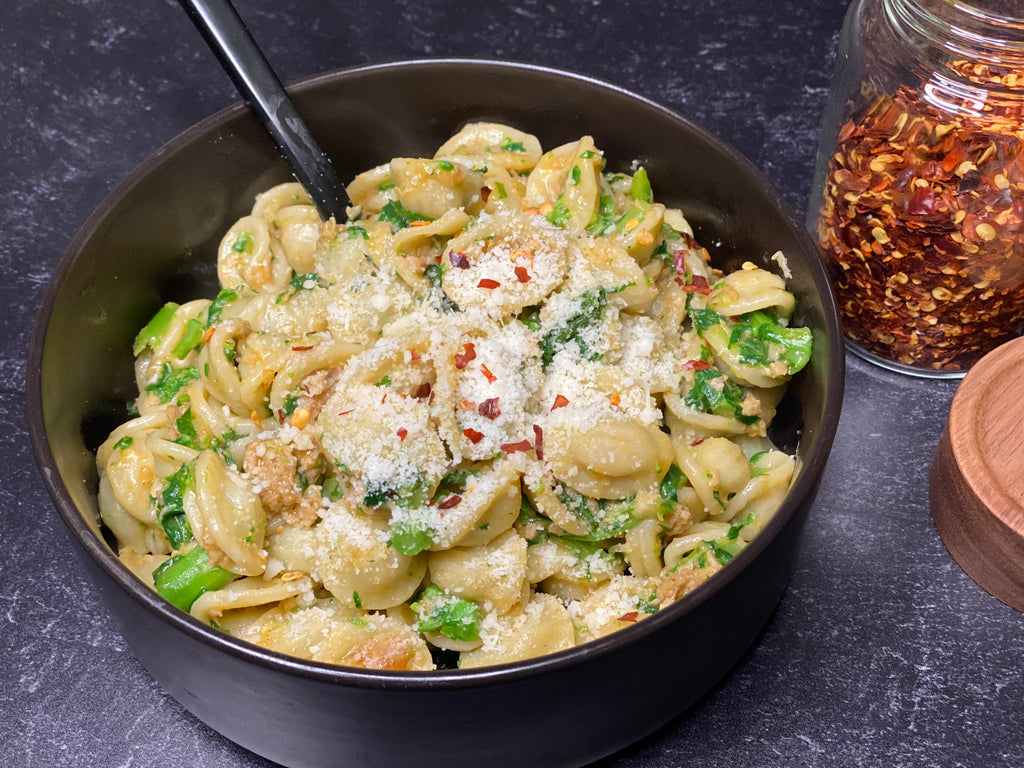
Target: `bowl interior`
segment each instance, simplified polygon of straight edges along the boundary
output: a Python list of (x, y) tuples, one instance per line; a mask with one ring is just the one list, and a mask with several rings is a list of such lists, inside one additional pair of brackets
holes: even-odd
[[(783, 250), (793, 274), (788, 282), (798, 301), (797, 323), (814, 329), (815, 351), (811, 365), (795, 378), (779, 419), (778, 439), (797, 449), (803, 467), (787, 502), (762, 537), (771, 537), (812, 494), (834, 437), (841, 402), (843, 354), (835, 308), (823, 269), (797, 216), (757, 170), (734, 150), (684, 118), (609, 84), (546, 69), (498, 62), (428, 61), (353, 69), (309, 79), (292, 89), (295, 101), (344, 180), (395, 156), (428, 156), (467, 121), (496, 120), (536, 134), (547, 149), (588, 134), (605, 153), (611, 169), (627, 169), (633, 159), (647, 167), (657, 199), (681, 207), (719, 268), (734, 268), (746, 260), (772, 267), (771, 254)], [(96, 564), (140, 600), (153, 602), (152, 592), (131, 579), (113, 556), (97, 524), (96, 475), (92, 451), (127, 415), (124, 402), (135, 397), (131, 350), (133, 336), (161, 304), (216, 293), (216, 247), (232, 221), (248, 212), (256, 193), (291, 176), (251, 114), (236, 105), (191, 128), (144, 163), (104, 201), (71, 243), (47, 291), (32, 342), (29, 365), (30, 430), (47, 485), (69, 529)]]

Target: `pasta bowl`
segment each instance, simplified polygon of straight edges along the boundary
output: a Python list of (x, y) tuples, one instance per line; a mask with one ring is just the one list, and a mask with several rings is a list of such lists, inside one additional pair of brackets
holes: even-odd
[[(288, 171), (252, 116), (241, 105), (228, 108), (180, 135), (125, 179), (81, 228), (58, 266), (44, 298), (30, 348), (28, 394), (31, 437), (45, 482), (80, 555), (130, 647), (159, 683), (198, 718), (240, 745), (285, 765), (582, 765), (625, 747), (683, 712), (725, 675), (759, 634), (782, 596), (838, 423), (844, 374), (843, 347), (827, 278), (800, 220), (759, 172), (732, 148), (686, 118), (610, 84), (562, 71), (496, 61), (430, 60), (361, 67), (309, 78), (290, 92), (343, 179), (394, 157), (425, 157), (468, 122), (502, 122), (533, 134), (548, 148), (589, 133), (609, 157), (644, 166), (661, 199), (681, 209), (716, 267), (730, 272), (744, 264), (781, 269), (771, 258), (781, 250), (797, 307), (794, 324), (809, 328), (814, 350), (808, 365), (793, 377), (773, 424), (775, 442), (796, 455), (796, 473), (782, 505), (759, 534), (706, 584), (633, 626), (570, 649), (531, 659), (473, 669), (402, 672), (338, 666), (286, 656), (219, 632), (163, 600), (125, 568), (112, 550), (113, 538), (100, 524), (94, 451), (125, 417), (124, 403), (136, 394), (131, 346), (139, 329), (164, 302), (217, 293), (216, 254), (221, 237), (249, 208), (256, 193), (288, 180)], [(541, 722), (553, 737), (515, 739)]]

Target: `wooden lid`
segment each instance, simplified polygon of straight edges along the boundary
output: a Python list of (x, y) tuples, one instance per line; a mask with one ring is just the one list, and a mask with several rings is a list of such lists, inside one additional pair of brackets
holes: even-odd
[(964, 571), (987, 592), (1018, 611), (1024, 611), (1024, 336), (998, 347), (973, 366), (961, 383), (952, 402), (950, 414), (934, 458), (930, 478), (930, 503), (935, 526), (951, 554)]

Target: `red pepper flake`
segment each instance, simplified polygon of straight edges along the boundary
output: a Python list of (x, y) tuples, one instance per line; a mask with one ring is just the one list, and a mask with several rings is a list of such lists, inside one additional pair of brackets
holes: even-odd
[(211, 326), (207, 328), (202, 337), (204, 343), (209, 341), (213, 334), (216, 330), (216, 326)]
[(697, 439), (696, 439), (690, 443), (691, 447), (696, 446), (704, 442), (704, 438), (699, 438)]
[(480, 364), (480, 370), (487, 379), (489, 383), (493, 383), (496, 381), (497, 377), (492, 374), (485, 364)]
[(494, 289), (500, 287), (501, 283), (498, 281), (488, 278), (482, 278), (478, 283), (477, 287), (487, 289)]
[(463, 410), (471, 411), (475, 411), (478, 405), (473, 401), (466, 399), (461, 399), (459, 402), (459, 408)]
[(690, 284), (685, 284), (681, 277), (676, 277), (675, 281), (684, 292), (692, 292), (707, 295), (711, 293), (711, 289), (704, 277), (699, 275), (693, 275)]
[(437, 505), (439, 509), (445, 510), (450, 509), (460, 504), (462, 500), (461, 496), (456, 494), (449, 497)]
[(452, 251), (449, 256), (449, 258), (453, 266), (460, 269), (467, 269), (470, 267), (470, 263), (466, 255), (462, 252)]
[(417, 389), (413, 396), (417, 399), (423, 399), (429, 397), (432, 392), (432, 388), (430, 382), (422, 382)]
[(349, 410), (342, 412), (339, 413), (339, 416), (344, 416), (349, 414), (353, 412), (355, 410), (353, 409), (349, 409)]
[(630, 622), (636, 622), (639, 617), (638, 611), (631, 611), (623, 615), (618, 618), (619, 621)]
[(285, 417), (285, 413), (284, 413), (283, 409), (278, 409), (277, 414), (279, 423), (283, 425)]
[(408, 433), (407, 429), (403, 427), (398, 429), (396, 434), (400, 437), (400, 441), (404, 441)]
[(711, 367), (710, 363), (701, 359), (694, 359), (686, 362), (682, 365), (682, 370), (705, 370)]
[(411, 360), (421, 360), (421, 354), (415, 349), (410, 349), (410, 356)]
[(618, 394), (614, 394), (609, 397), (609, 400), (612, 406), (617, 407), (620, 405), (620, 397)]
[(463, 430), (463, 435), (474, 445), (480, 442), (484, 438), (484, 434), (475, 430), (471, 428), (466, 428), (468, 429)]
[(487, 186), (482, 186), (480, 192), (481, 201), (486, 203), (489, 197), (492, 192), (491, 188)]
[(564, 395), (558, 394), (556, 397), (550, 410), (553, 411), (553, 410), (567, 406), (570, 402)]
[(307, 346), (292, 346), (290, 350), (298, 352), (311, 350), (315, 347), (312, 344)]
[(469, 342), (463, 345), (464, 352), (455, 354), (454, 359), (456, 368), (461, 370), (466, 368), (469, 363), (476, 358), (474, 343)]
[(531, 278), (526, 267), (520, 266), (516, 266), (514, 270), (517, 280), (521, 283), (525, 283), (530, 282)]
[(508, 443), (500, 445), (500, 449), (506, 453), (526, 452), (532, 450), (533, 447), (529, 441), (525, 439), (515, 443)]
[(496, 398), (490, 398), (479, 404), (478, 411), (480, 415), (491, 420), (495, 420), (501, 413), (499, 406), (499, 398), (495, 397)]
[(533, 430), (535, 434), (535, 451), (538, 460), (543, 460), (543, 431), (541, 425), (533, 424)]

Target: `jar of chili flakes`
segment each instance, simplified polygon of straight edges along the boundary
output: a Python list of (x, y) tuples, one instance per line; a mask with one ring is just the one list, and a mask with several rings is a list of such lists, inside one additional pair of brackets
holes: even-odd
[(890, 369), (923, 376), (957, 377), (997, 345), (1024, 332), (1024, 4), (1018, 0), (856, 0), (846, 16), (807, 218), (829, 270), (850, 349)]

